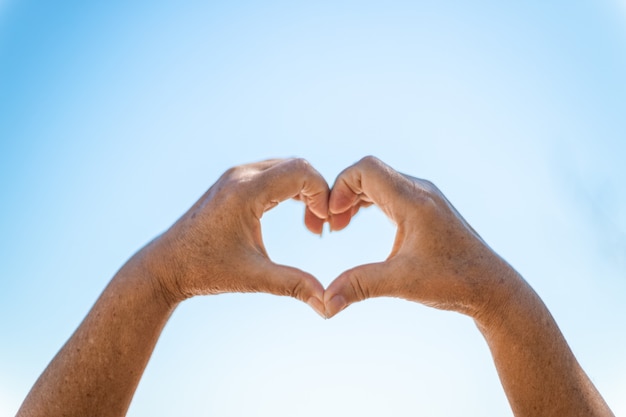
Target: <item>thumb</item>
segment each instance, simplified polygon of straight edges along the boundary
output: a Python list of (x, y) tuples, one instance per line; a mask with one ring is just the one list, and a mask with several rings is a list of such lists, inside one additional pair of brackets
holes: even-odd
[(255, 272), (257, 285), (256, 291), (282, 296), (290, 296), (300, 300), (306, 303), (317, 312), (320, 316), (325, 317), (325, 310), (323, 302), (324, 289), (321, 283), (312, 275), (297, 268), (276, 264), (268, 260), (263, 266), (258, 268)]
[(382, 262), (358, 266), (344, 272), (331, 283), (324, 293), (324, 301), (326, 317), (330, 318), (350, 305), (356, 302), (371, 298), (388, 294), (385, 288), (386, 277), (389, 273), (388, 264)]

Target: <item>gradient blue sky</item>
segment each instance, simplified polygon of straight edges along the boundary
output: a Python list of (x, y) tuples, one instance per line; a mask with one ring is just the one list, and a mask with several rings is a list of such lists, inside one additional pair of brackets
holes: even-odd
[[(501, 2), (485, 1), (147, 2), (1, 1), (0, 9), (0, 416), (13, 414), (41, 371), (71, 334), (113, 274), (133, 252), (169, 226), (230, 166), (271, 157), (305, 156), (331, 182), (342, 169), (367, 154), (374, 154), (399, 170), (434, 181), (489, 244), (523, 274), (551, 309), (578, 358), (616, 413), (626, 414), (626, 125), (626, 5), (618, 0)], [(357, 304), (330, 321), (322, 321), (307, 306), (290, 299), (248, 294), (199, 298), (183, 303), (167, 324), (128, 415), (312, 416), (322, 415), (511, 415), (486, 346), (470, 319), (399, 300), (379, 299)], [(394, 228), (375, 207), (361, 212), (347, 230), (317, 238), (304, 230), (301, 204), (287, 201), (262, 219), (265, 239), (271, 258), (312, 272), (326, 285), (345, 268), (387, 257)]]

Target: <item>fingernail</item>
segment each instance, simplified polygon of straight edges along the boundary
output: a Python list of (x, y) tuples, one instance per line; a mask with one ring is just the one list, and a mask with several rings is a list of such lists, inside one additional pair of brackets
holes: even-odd
[(326, 305), (326, 315), (328, 318), (332, 317), (344, 309), (348, 306), (348, 304), (345, 299), (342, 295), (335, 295), (330, 299)]
[(310, 297), (307, 301), (307, 304), (317, 312), (322, 318), (327, 319), (326, 315), (325, 308), (324, 304), (318, 298), (314, 297)]

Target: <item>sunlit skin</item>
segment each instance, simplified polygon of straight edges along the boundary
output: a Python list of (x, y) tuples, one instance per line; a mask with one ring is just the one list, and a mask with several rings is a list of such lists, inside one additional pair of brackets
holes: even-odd
[(324, 296), (327, 315), (331, 317), (352, 303), (372, 297), (383, 296), (397, 297), (442, 309), (456, 311), (472, 317), (489, 345), (500, 379), (515, 416), (609, 416), (613, 414), (579, 365), (546, 306), (520, 275), (490, 248), (461, 216), (439, 190), (430, 182), (401, 174), (374, 157), (367, 157), (340, 173), (332, 189), (329, 204), (331, 227), (336, 230), (344, 228), (361, 207), (376, 204), (397, 225), (397, 233), (391, 254), (386, 261), (357, 267), (343, 273), (327, 289)]
[[(18, 416), (124, 416), (164, 324), (178, 304), (194, 296), (233, 292), (262, 292), (293, 297), (307, 303), (322, 316), (332, 317), (352, 303), (379, 296), (392, 296), (471, 316), (489, 345), (506, 395), (516, 416), (613, 416), (611, 411), (578, 364), (545, 305), (525, 281), (481, 239), (432, 183), (400, 174), (374, 157), (367, 157), (340, 173), (331, 190), (321, 175), (302, 159), (274, 160), (240, 166), (227, 171), (171, 228), (140, 250), (116, 274), (82, 323), (36, 382), (18, 412)], [(385, 262), (359, 266), (341, 274), (326, 290), (313, 276), (296, 268), (273, 264), (266, 255), (259, 221), (264, 212), (292, 197), (305, 204), (305, 224), (311, 232), (320, 233), (326, 221), (334, 231), (346, 227), (360, 208), (375, 204), (398, 226), (392, 253)]]

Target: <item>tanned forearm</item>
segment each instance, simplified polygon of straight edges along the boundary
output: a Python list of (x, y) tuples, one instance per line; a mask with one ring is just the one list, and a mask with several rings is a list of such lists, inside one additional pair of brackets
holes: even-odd
[(518, 274), (511, 270), (501, 282), (515, 285), (507, 285), (503, 295), (494, 303), (500, 306), (487, 314), (474, 319), (489, 345), (498, 373), (515, 416), (539, 416), (543, 417), (558, 416), (579, 417), (602, 416), (614, 416), (611, 411), (578, 363), (549, 311), (535, 292)]
[(80, 326), (55, 357), (33, 387), (17, 415), (26, 417), (45, 416), (124, 416), (161, 331), (173, 310), (173, 306), (165, 301), (154, 288), (142, 253), (140, 252), (122, 267), (104, 291)]
[(392, 252), (385, 262), (360, 266), (344, 272), (325, 291), (326, 314), (331, 317), (352, 303), (376, 296), (398, 297), (446, 310), (452, 310), (472, 317), (487, 340), (506, 394), (516, 417), (544, 417), (609, 416), (613, 415), (574, 357), (549, 311), (529, 285), (487, 245), (433, 183), (399, 173), (376, 158), (366, 157), (340, 174), (331, 192), (329, 205), (331, 225), (338, 230), (346, 226), (359, 208), (373, 203), (380, 207), (398, 227)]
[(177, 304), (192, 296), (236, 292), (261, 292), (294, 297), (307, 303), (319, 313), (324, 314), (323, 287), (313, 276), (295, 268), (278, 265), (270, 261), (265, 252), (260, 231), (260, 219), (264, 212), (284, 200), (297, 197), (306, 203), (305, 225), (314, 233), (320, 233), (327, 213), (328, 183), (303, 159), (268, 160), (240, 166), (228, 171), (169, 229), (130, 259), (112, 280), (78, 329), (52, 361), (33, 387), (18, 413), (19, 417), (54, 416), (121, 416), (125, 414), (162, 329)]

